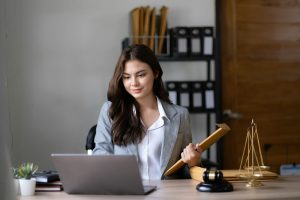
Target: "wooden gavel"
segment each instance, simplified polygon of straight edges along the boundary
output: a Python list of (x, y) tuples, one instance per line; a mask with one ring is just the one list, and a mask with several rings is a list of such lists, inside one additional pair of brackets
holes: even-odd
[[(219, 128), (213, 133), (203, 141), (199, 144), (199, 146), (203, 151), (210, 147), (213, 144), (224, 135), (229, 131), (230, 131), (230, 127), (227, 124), (223, 123), (221, 124), (217, 124), (217, 125)], [(163, 174), (166, 176), (170, 175), (180, 169), (184, 164), (184, 162), (180, 159), (171, 167)]]

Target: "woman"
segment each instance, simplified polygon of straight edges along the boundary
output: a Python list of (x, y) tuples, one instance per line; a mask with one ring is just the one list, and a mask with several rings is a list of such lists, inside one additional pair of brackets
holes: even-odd
[(163, 73), (160, 65), (154, 53), (145, 45), (133, 45), (123, 50), (117, 64), (112, 78), (110, 82), (107, 95), (109, 101), (104, 103), (101, 110), (97, 125), (97, 130), (95, 138), (96, 146), (92, 154), (131, 154), (136, 156), (139, 164), (141, 175), (143, 179), (159, 179), (164, 178), (163, 173), (176, 162), (180, 157), (190, 167), (194, 166), (199, 164), (202, 150), (191, 142), (192, 138), (189, 123), (189, 114), (186, 108), (172, 104), (168, 97), (168, 93), (164, 88), (162, 78)]

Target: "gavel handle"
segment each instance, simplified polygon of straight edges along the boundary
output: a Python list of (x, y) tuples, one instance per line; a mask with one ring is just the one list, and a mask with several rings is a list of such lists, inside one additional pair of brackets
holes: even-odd
[[(203, 141), (199, 144), (200, 148), (204, 151), (207, 149), (219, 139), (223, 136), (229, 131), (230, 131), (230, 127), (227, 124), (223, 123), (221, 124), (217, 124), (217, 125), (219, 128)], [(163, 174), (166, 176), (167, 176), (175, 172), (181, 168), (184, 164), (184, 163), (181, 158)]]

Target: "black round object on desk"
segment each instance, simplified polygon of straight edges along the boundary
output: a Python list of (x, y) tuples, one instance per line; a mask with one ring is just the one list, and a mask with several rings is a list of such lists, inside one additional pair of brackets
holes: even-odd
[(233, 187), (232, 184), (225, 180), (223, 180), (223, 173), (220, 171), (212, 171), (206, 170), (203, 174), (203, 180), (204, 182), (199, 183), (196, 187), (197, 190), (201, 192), (228, 192), (233, 191)]
[(232, 184), (227, 181), (223, 180), (223, 181), (216, 183), (207, 183), (203, 182), (199, 183), (196, 187), (197, 190), (201, 192), (228, 192), (233, 191), (233, 187)]

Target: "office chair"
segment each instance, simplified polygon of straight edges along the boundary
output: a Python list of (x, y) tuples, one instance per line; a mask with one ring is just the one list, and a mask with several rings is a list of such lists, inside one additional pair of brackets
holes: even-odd
[(85, 147), (87, 151), (88, 156), (89, 155), (92, 155), (92, 152), (95, 147), (95, 143), (94, 140), (96, 132), (97, 124), (93, 126), (92, 126), (89, 131), (86, 139), (86, 143)]

